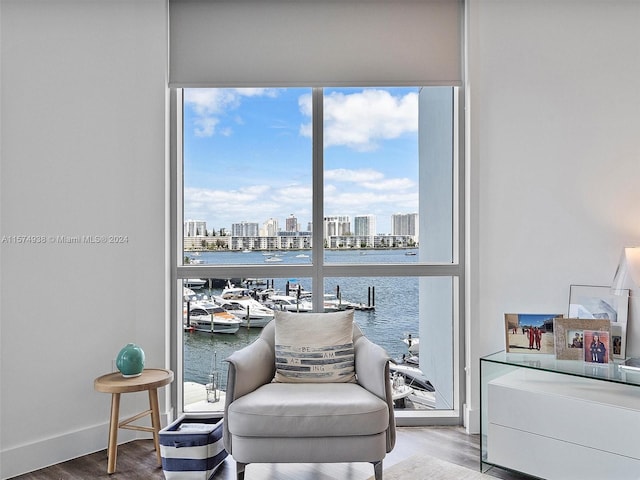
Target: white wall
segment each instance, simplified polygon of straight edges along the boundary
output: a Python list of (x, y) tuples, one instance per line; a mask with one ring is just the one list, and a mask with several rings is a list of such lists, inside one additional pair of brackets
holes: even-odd
[[(166, 268), (166, 118), (167, 9), (165, 0), (3, 0), (0, 4), (1, 51), (0, 236), (6, 240), (1, 244), (0, 269), (0, 478), (4, 478), (106, 447), (110, 395), (93, 391), (94, 378), (112, 370), (112, 361), (121, 347), (131, 340), (143, 346), (149, 367), (167, 367)], [(59, 235), (125, 235), (129, 240), (120, 244), (59, 244), (48, 237)], [(146, 393), (122, 395), (121, 415), (132, 414), (149, 407)], [(11, 243), (11, 235), (45, 236), (46, 244)], [(163, 394), (160, 407), (165, 413), (168, 407)]]
[(640, 244), (640, 139), (639, 90), (640, 64), (640, 2), (596, 0), (468, 0), (468, 113), (470, 121), (467, 144), (469, 151), (469, 249), (467, 330), (469, 342), (467, 350), (469, 430), (478, 432), (479, 384), (479, 357), (504, 348), (503, 317), (504, 312), (567, 312), (570, 284), (610, 285), (623, 247)]

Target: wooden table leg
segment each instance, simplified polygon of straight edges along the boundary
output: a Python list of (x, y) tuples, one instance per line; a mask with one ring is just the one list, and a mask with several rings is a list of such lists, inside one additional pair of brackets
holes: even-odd
[(158, 400), (157, 389), (149, 389), (149, 400), (151, 412), (151, 419), (153, 431), (153, 437), (154, 445), (156, 452), (158, 464), (160, 466), (162, 465), (161, 458), (161, 454), (159, 444), (160, 417), (159, 412), (159, 404)]
[(116, 469), (117, 447), (117, 439), (119, 419), (119, 415), (120, 393), (113, 393), (111, 403), (111, 411), (108, 446), (108, 464), (107, 473), (109, 474), (114, 473)]

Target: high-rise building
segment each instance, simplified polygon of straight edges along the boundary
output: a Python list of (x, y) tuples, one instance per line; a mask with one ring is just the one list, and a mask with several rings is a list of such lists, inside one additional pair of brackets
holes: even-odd
[(297, 218), (293, 215), (295, 214), (291, 214), (286, 220), (286, 223), (285, 228), (287, 232), (296, 232), (300, 230)]
[(206, 227), (206, 222), (199, 220), (186, 220), (184, 223), (184, 237), (206, 236), (207, 232)]
[(273, 237), (277, 236), (279, 230), (278, 225), (278, 220), (271, 218), (262, 224), (263, 226), (260, 232), (260, 236), (267, 237)]
[(353, 234), (356, 236), (372, 236), (376, 234), (376, 219), (375, 215), (368, 214), (370, 215), (359, 215), (354, 217), (354, 227)]
[(418, 221), (418, 213), (411, 213), (409, 214), (393, 214), (391, 219), (392, 229), (391, 235), (410, 235), (415, 236), (417, 235)]
[(249, 222), (243, 221), (244, 222), (236, 223), (232, 224), (232, 230), (231, 235), (241, 237), (255, 237), (259, 236), (259, 228), (258, 223)]
[(346, 235), (351, 233), (351, 224), (349, 216), (329, 216), (324, 218), (324, 237), (327, 239), (332, 236), (341, 235)]

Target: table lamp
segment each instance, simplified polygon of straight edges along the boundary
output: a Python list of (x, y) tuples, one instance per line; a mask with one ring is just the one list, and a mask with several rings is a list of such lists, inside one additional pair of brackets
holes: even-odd
[(629, 307), (627, 329), (626, 357), (640, 357), (640, 305), (639, 301), (640, 297), (638, 293), (640, 288), (640, 247), (624, 247), (611, 287), (611, 293), (615, 295), (624, 295), (629, 296)]

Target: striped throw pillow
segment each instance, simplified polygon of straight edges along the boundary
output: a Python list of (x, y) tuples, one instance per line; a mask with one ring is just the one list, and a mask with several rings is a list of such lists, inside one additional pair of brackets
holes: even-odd
[(328, 313), (295, 313), (283, 311), (275, 311), (275, 340), (276, 370), (275, 381), (290, 383), (320, 383), (351, 382), (355, 381), (353, 334), (353, 310)]

